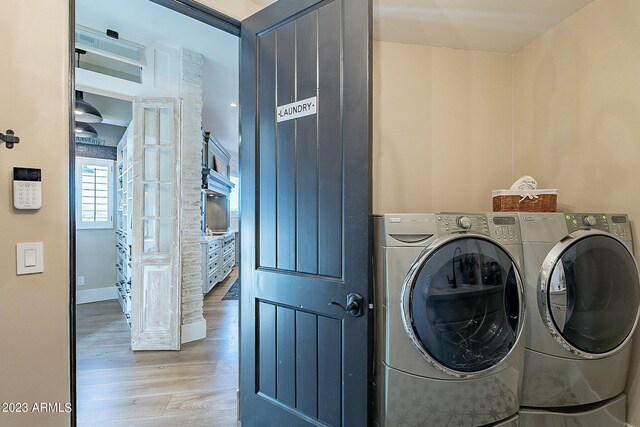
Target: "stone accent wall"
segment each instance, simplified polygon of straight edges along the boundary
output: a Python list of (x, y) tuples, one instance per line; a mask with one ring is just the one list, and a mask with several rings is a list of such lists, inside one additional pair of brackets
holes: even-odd
[(181, 229), (182, 263), (182, 326), (204, 320), (203, 313), (202, 274), (201, 269), (201, 246), (200, 242), (201, 234), (201, 153), (202, 135), (201, 131), (202, 115), (202, 91), (203, 55), (187, 49), (181, 49), (180, 95), (183, 101), (182, 154), (181, 168), (182, 184), (182, 195), (181, 208), (182, 220)]

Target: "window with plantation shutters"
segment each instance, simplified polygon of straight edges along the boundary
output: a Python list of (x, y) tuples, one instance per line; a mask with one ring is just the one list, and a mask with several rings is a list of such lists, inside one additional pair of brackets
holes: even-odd
[(113, 183), (113, 161), (108, 160), (85, 158), (76, 158), (76, 195), (77, 199), (76, 206), (77, 208), (76, 219), (77, 228), (82, 229), (113, 228), (113, 208), (114, 204)]

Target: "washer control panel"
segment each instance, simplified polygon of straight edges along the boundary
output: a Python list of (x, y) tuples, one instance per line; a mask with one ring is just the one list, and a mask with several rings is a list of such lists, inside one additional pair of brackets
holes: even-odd
[(604, 231), (613, 234), (619, 238), (625, 240), (631, 240), (632, 236), (630, 223), (627, 215), (623, 214), (584, 213), (566, 213), (565, 216), (567, 227), (570, 232), (578, 230), (588, 229), (592, 229)]
[(439, 235), (467, 232), (471, 232), (489, 236), (489, 231), (488, 224), (486, 215), (476, 214), (467, 214), (446, 213), (442, 214), (437, 214), (436, 219)]
[(488, 215), (489, 227), (491, 237), (504, 244), (520, 243), (521, 240), (520, 233), (519, 219), (517, 214), (497, 213)]

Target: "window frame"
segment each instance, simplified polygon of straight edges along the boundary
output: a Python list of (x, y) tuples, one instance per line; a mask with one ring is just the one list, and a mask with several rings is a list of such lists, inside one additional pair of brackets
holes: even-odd
[[(116, 194), (115, 193), (115, 177), (114, 173), (115, 169), (115, 161), (105, 159), (82, 157), (76, 157), (76, 180), (75, 184), (76, 200), (76, 229), (80, 230), (99, 229), (113, 229), (115, 225), (114, 222), (114, 210)], [(82, 221), (82, 167), (87, 165), (98, 166), (108, 168), (108, 208), (109, 216), (107, 221)]]

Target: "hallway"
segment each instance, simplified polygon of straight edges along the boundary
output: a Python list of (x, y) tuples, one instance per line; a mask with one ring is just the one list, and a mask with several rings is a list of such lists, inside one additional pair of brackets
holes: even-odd
[(181, 351), (131, 352), (129, 343), (130, 333), (117, 300), (79, 305), (77, 309), (77, 390), (79, 426), (204, 426), (236, 426), (237, 413), (238, 361), (238, 301), (221, 300), (236, 279), (238, 272), (236, 267), (227, 279), (214, 288), (204, 299), (204, 315), (207, 321), (207, 339), (181, 345)]

